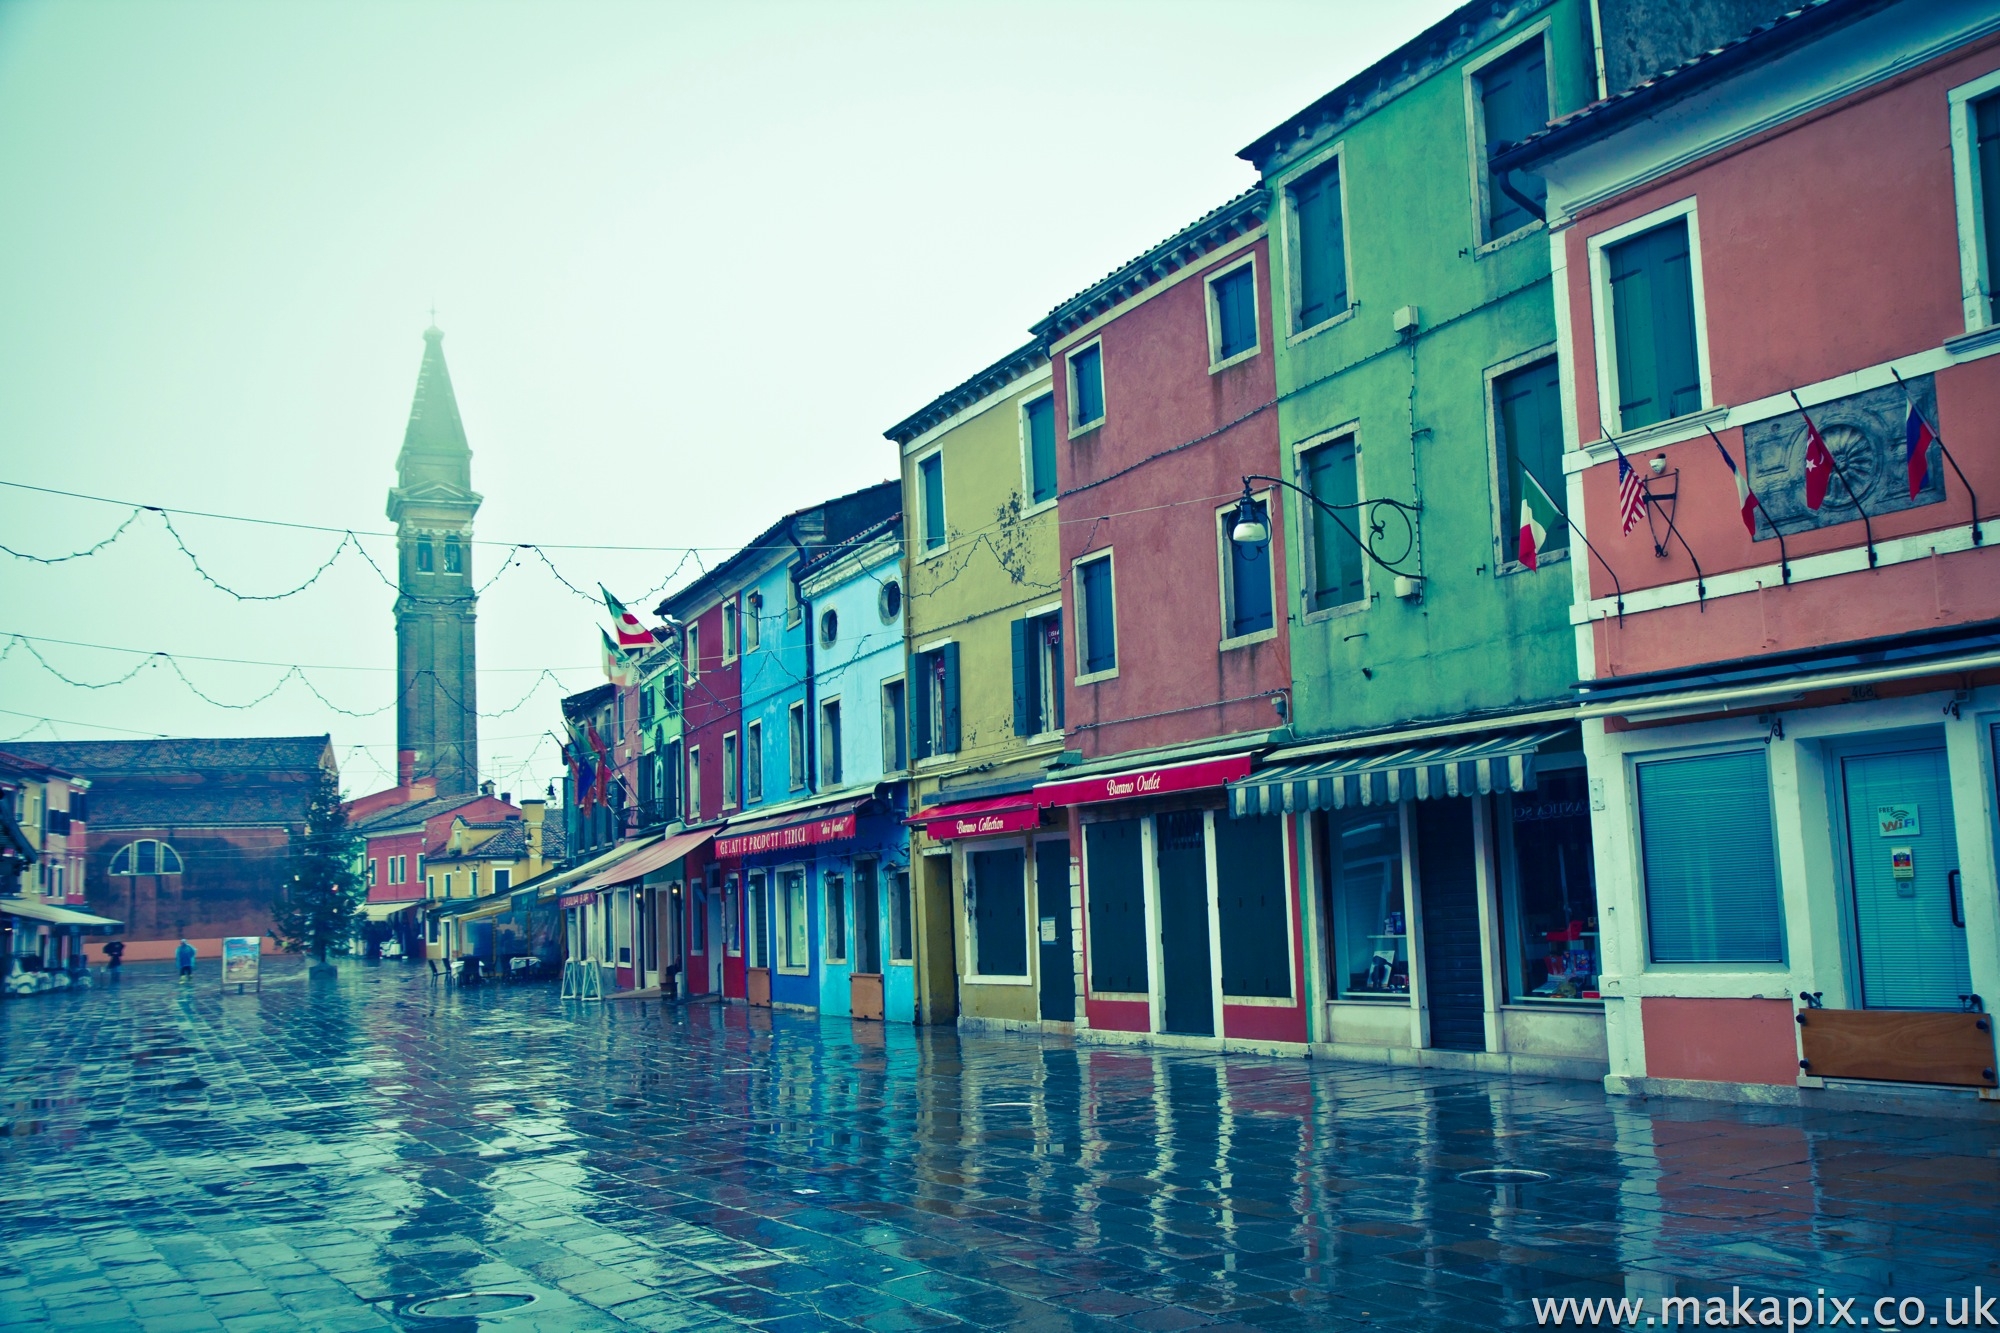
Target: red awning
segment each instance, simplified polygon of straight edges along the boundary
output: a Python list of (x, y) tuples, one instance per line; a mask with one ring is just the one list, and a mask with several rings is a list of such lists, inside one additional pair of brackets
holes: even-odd
[(1006, 796), (942, 805), (910, 818), (907, 823), (923, 826), (926, 836), (934, 841), (1021, 831), (1037, 827), (1041, 822), (1041, 810), (1047, 804), (1033, 790)]
[(730, 827), (715, 839), (715, 856), (728, 859), (852, 839), (856, 831), (857, 813), (870, 799), (863, 797)]
[(1046, 805), (1075, 805), (1142, 798), (1219, 786), (1249, 776), (1252, 759), (1248, 753), (1050, 782), (1039, 785), (1033, 793), (1037, 800)]
[(714, 829), (702, 829), (677, 834), (641, 848), (587, 879), (563, 896), (565, 900), (617, 884), (629, 882), (670, 864), (702, 846), (715, 836)]

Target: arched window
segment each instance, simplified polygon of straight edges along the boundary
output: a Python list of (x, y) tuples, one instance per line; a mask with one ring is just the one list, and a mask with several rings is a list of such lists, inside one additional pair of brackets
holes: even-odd
[(113, 875), (129, 875), (180, 874), (184, 868), (183, 860), (177, 851), (167, 842), (150, 839), (141, 839), (127, 844), (114, 853), (108, 872)]

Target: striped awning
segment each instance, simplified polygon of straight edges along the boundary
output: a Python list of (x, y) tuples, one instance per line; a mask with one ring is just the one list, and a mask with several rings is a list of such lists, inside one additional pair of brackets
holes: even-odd
[(1566, 734), (1566, 728), (1485, 736), (1477, 740), (1450, 745), (1371, 751), (1334, 756), (1323, 761), (1277, 766), (1228, 784), (1231, 815), (1239, 818), (1361, 805), (1392, 804), (1405, 799), (1424, 799), (1531, 790), (1536, 786), (1535, 759), (1537, 748)]

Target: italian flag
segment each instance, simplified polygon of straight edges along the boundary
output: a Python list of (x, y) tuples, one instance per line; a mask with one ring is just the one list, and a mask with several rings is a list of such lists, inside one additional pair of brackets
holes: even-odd
[(1538, 569), (1540, 552), (1546, 547), (1549, 527), (1562, 520), (1560, 512), (1532, 474), (1523, 467), (1521, 475), (1526, 484), (1521, 489), (1518, 543), (1518, 560), (1529, 570)]
[(600, 589), (614, 623), (617, 642), (620, 647), (651, 647), (654, 642), (653, 637), (632, 612), (600, 583)]
[(613, 641), (610, 635), (601, 631), (603, 646), (603, 667), (607, 680), (617, 685), (630, 686), (637, 684), (637, 672), (625, 650)]

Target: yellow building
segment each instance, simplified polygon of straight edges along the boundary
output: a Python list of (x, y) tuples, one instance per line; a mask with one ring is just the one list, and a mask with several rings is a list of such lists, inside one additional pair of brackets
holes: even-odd
[(1060, 582), (1057, 566), (1055, 428), (1049, 364), (1038, 345), (1030, 343), (949, 391), (886, 432), (900, 446), (904, 504), (906, 619), (910, 658), (906, 690), (912, 770), (911, 851), (919, 1020), (979, 1026), (1068, 1027), (1076, 1017), (1076, 908), (1066, 829), (1046, 826), (1029, 793), (1063, 751)]
[(442, 960), (471, 952), (468, 924), (472, 914), (490, 906), (503, 907), (510, 892), (544, 874), (559, 862), (564, 851), (561, 821), (545, 821), (545, 801), (521, 801), (522, 815), (492, 822), (455, 818), (440, 851), (426, 856), (424, 866), (427, 906), (432, 928), (426, 932), (428, 956)]

